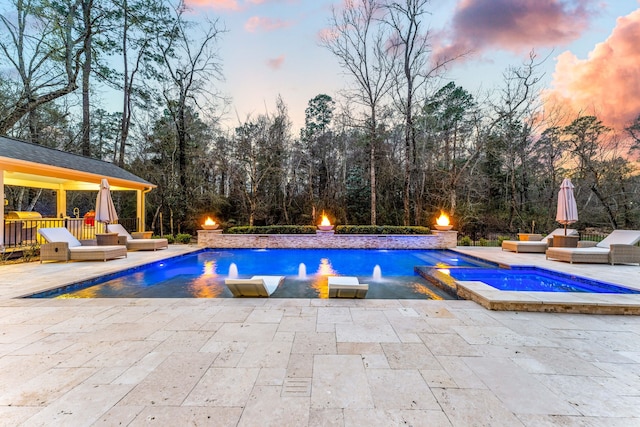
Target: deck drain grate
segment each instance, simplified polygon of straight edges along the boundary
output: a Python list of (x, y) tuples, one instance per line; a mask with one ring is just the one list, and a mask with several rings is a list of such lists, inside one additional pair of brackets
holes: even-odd
[(310, 397), (311, 393), (311, 378), (289, 378), (285, 379), (281, 395), (283, 397)]

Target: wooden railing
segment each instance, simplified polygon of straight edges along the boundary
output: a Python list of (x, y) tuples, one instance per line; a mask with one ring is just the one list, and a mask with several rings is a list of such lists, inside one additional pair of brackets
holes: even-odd
[[(105, 223), (100, 223), (88, 218), (40, 218), (38, 219), (5, 219), (4, 224), (4, 241), (2, 246), (6, 248), (14, 248), (27, 247), (43, 243), (42, 237), (38, 235), (38, 229), (42, 228), (63, 227), (68, 229), (74, 236), (80, 240), (84, 240), (95, 239), (96, 233), (104, 233), (106, 229)], [(136, 231), (138, 222), (136, 218), (121, 218), (118, 222), (124, 226), (128, 231)]]

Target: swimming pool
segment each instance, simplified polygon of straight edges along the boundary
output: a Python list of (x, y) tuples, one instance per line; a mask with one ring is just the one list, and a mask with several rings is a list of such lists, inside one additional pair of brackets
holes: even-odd
[(516, 267), (511, 269), (481, 268), (467, 268), (439, 269), (438, 271), (460, 281), (478, 281), (483, 282), (497, 289), (507, 291), (554, 292), (608, 293), (621, 294), (640, 294), (639, 291), (608, 283), (588, 279), (577, 276), (555, 272), (535, 267)]
[(255, 275), (283, 275), (287, 278), (271, 297), (276, 298), (324, 298), (328, 296), (327, 277), (335, 275), (357, 276), (361, 282), (370, 284), (367, 299), (451, 299), (455, 297), (426, 281), (414, 271), (415, 266), (450, 267), (489, 267), (493, 264), (446, 250), (310, 249), (236, 249), (214, 250), (208, 249), (98, 278), (30, 296), (34, 298), (200, 298), (233, 297), (224, 284), (224, 279), (230, 277), (249, 277)]

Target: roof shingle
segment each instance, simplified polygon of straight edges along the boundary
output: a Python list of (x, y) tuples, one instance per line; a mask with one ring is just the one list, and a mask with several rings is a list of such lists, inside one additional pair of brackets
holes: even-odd
[(4, 136), (0, 136), (0, 157), (5, 157), (13, 159), (32, 162), (95, 174), (107, 177), (117, 178), (152, 186), (154, 185), (143, 179), (127, 171), (112, 163), (75, 154), (11, 138)]

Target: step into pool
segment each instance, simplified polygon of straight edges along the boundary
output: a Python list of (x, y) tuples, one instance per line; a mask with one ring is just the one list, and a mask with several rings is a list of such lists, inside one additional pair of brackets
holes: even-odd
[(625, 294), (640, 294), (640, 291), (616, 285), (535, 267), (518, 267), (514, 268), (466, 268), (432, 269), (427, 273), (444, 285), (451, 286), (449, 277), (459, 281), (480, 281), (500, 290), (509, 291), (548, 292), (571, 292)]

